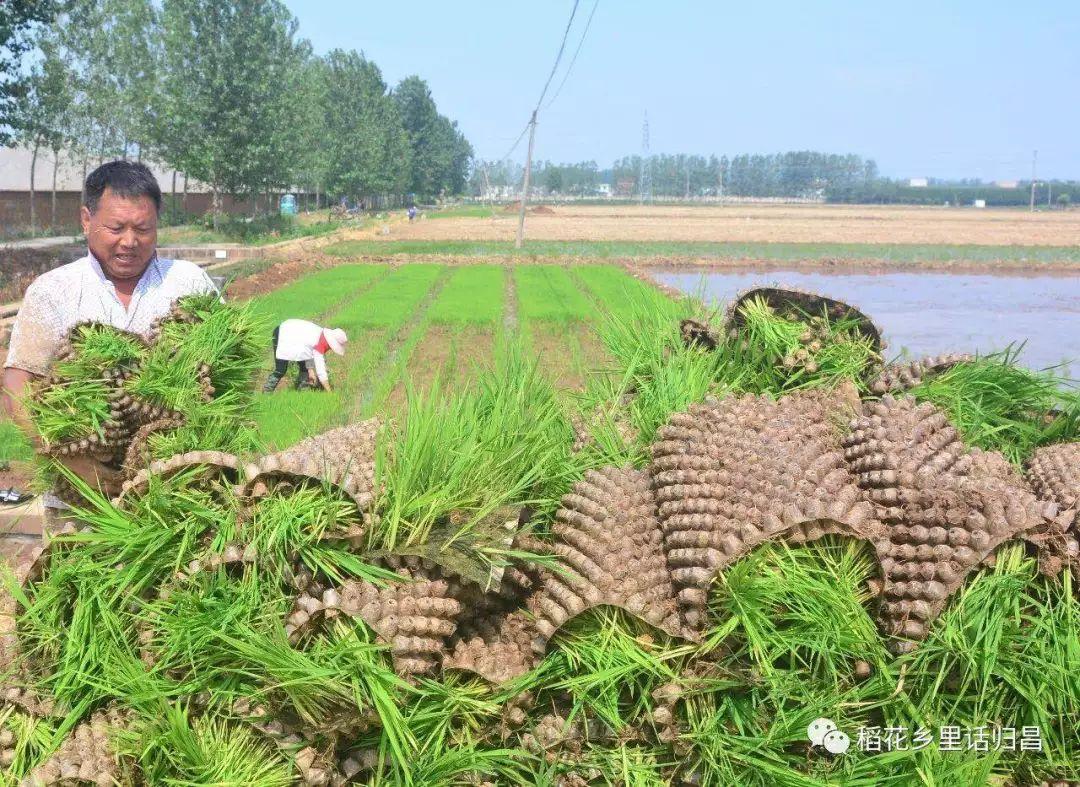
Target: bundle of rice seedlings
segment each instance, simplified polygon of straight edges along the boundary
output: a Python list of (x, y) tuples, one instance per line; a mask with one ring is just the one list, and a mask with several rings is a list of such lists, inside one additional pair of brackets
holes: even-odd
[(84, 324), (73, 329), (68, 346), (48, 377), (37, 385), (27, 405), (42, 444), (43, 459), (38, 466), (38, 485), (45, 489), (55, 486), (71, 495), (52, 459), (91, 454), (113, 469), (134, 472), (153, 459), (188, 449), (246, 451), (257, 445), (254, 431), (246, 421), (252, 397), (252, 378), (258, 366), (260, 326), (249, 307), (226, 306), (214, 295), (195, 295), (182, 299), (156, 328), (152, 343), (106, 325)]
[(873, 340), (861, 331), (862, 320), (854, 316), (831, 317), (825, 308), (819, 315), (793, 308), (788, 315), (781, 315), (760, 296), (743, 301), (738, 310), (739, 326), (728, 339), (727, 347), (730, 357), (726, 369), (730, 382), (745, 392), (779, 394), (808, 388), (833, 386), (844, 380), (852, 380), (864, 388), (867, 375), (881, 360)]
[[(370, 531), (368, 549), (436, 557), (438, 552), (455, 549), (483, 565), (501, 560), (515, 531), (502, 527), (517, 518), (519, 508), (527, 505), (541, 517), (553, 513), (559, 499), (573, 481), (577, 470), (570, 457), (571, 428), (567, 415), (549, 380), (542, 374), (536, 361), (527, 361), (520, 347), (507, 347), (492, 368), (483, 372), (472, 387), (446, 397), (409, 390), (405, 411), (398, 422), (390, 425), (380, 439), (376, 462), (378, 526)], [(434, 548), (419, 553), (415, 550), (426, 545)]]
[(1010, 347), (1004, 351), (961, 362), (912, 388), (910, 392), (918, 401), (929, 401), (945, 411), (967, 443), (986, 449), (999, 451), (1018, 465), (1036, 448), (1044, 444), (1080, 440), (1080, 394), (1073, 381), (1060, 375), (1053, 369), (1034, 372), (1019, 365), (1020, 347)]

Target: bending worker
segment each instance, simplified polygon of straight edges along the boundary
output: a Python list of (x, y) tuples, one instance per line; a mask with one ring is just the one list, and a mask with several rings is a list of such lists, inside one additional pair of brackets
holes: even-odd
[(297, 362), (299, 368), (296, 386), (297, 391), (317, 384), (324, 390), (330, 390), (325, 354), (329, 349), (339, 355), (344, 355), (344, 349), (348, 340), (345, 332), (340, 329), (325, 329), (312, 322), (299, 319), (287, 319), (275, 329), (273, 335), (273, 349), (275, 365), (264, 386), (264, 392), (271, 392), (275, 390), (282, 377), (286, 375), (290, 362)]

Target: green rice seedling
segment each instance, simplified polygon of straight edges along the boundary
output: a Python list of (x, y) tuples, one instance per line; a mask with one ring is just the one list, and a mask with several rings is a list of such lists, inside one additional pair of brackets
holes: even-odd
[(443, 397), (410, 390), (401, 427), (386, 430), (380, 440), (376, 463), (377, 487), (381, 490), (379, 527), (372, 531), (371, 548), (390, 549), (427, 543), (438, 525), (451, 525), (453, 542), (468, 542), (477, 524), (506, 505), (532, 505), (543, 511), (553, 511), (562, 492), (570, 486), (573, 470), (569, 457), (571, 429), (553, 388), (539, 371), (535, 361), (526, 361), (520, 348), (510, 347), (490, 371), (482, 374), (473, 388)]
[(56, 730), (51, 721), (28, 714), (11, 706), (0, 709), (0, 736), (10, 735), (12, 739), (3, 748), (13, 751), (12, 761), (0, 763), (3, 767), (0, 771), (0, 785), (14, 787), (52, 751)]
[[(342, 265), (308, 274), (295, 282), (253, 299), (253, 309), (266, 326), (276, 326), (286, 319), (293, 318), (317, 320), (320, 315), (327, 314), (385, 275), (389, 268), (384, 265), (366, 265)], [(269, 344), (271, 334), (267, 332), (265, 336), (265, 346)]]
[(109, 388), (103, 380), (82, 379), (65, 382), (58, 382), (42, 388), (32, 397), (27, 400), (27, 408), (40, 438), (47, 447), (96, 435), (104, 435), (104, 424), (110, 419)]
[(559, 324), (589, 319), (596, 311), (565, 269), (558, 266), (528, 265), (515, 267), (513, 271), (516, 283), (519, 319), (525, 322), (545, 322)]
[(531, 786), (537, 783), (534, 776), (537, 764), (530, 754), (520, 749), (508, 748), (491, 748), (478, 743), (463, 743), (455, 746), (424, 752), (404, 760), (394, 761), (384, 758), (379, 769), (367, 783), (379, 787), (394, 785), (443, 785), (451, 787), (477, 784), (479, 780), (489, 779), (500, 785), (514, 785)]
[(681, 660), (691, 653), (692, 646), (675, 644), (667, 636), (619, 610), (601, 607), (590, 611), (569, 622), (557, 635), (531, 681), (539, 690), (567, 693), (573, 702), (572, 717), (581, 714), (599, 718), (616, 734), (628, 725), (640, 721), (652, 704), (652, 692), (661, 685), (678, 679)]
[(832, 386), (849, 379), (865, 389), (864, 376), (880, 359), (870, 339), (858, 332), (858, 320), (853, 317), (832, 320), (826, 315), (801, 314), (798, 318), (789, 319), (779, 315), (762, 298), (753, 298), (742, 304), (739, 310), (742, 321), (737, 334), (727, 340), (728, 362), (725, 366), (725, 382), (748, 393), (769, 393), (773, 395), (811, 388)]
[(865, 607), (870, 597), (866, 582), (877, 574), (876, 561), (860, 542), (829, 539), (797, 550), (782, 544), (765, 546), (735, 564), (717, 579), (710, 601), (712, 617), (704, 645), (706, 651), (719, 647), (740, 652), (767, 682), (774, 674), (782, 680), (792, 671), (840, 690), (851, 683), (855, 660), (866, 661), (880, 669), (890, 660), (874, 622)]
[(109, 326), (97, 324), (85, 324), (74, 328), (71, 344), (73, 352), (71, 356), (56, 362), (56, 373), (61, 377), (81, 380), (99, 378), (107, 371), (115, 368), (130, 367), (145, 355), (146, 349), (143, 343), (136, 337)]
[(207, 486), (201, 477), (199, 468), (191, 468), (167, 478), (152, 476), (144, 493), (126, 498), (124, 509), (118, 508), (69, 472), (64, 475), (79, 491), (85, 503), (72, 512), (80, 521), (90, 526), (88, 531), (61, 537), (60, 542), (78, 547), (80, 556), (121, 567), (115, 570), (117, 585), (126, 593), (140, 593), (158, 584), (197, 557), (203, 535), (226, 529), (236, 520), (238, 503), (228, 486)]
[(1035, 561), (1025, 556), (1020, 546), (1010, 546), (998, 552), (995, 567), (976, 576), (932, 627), (928, 639), (903, 660), (907, 675), (904, 693), (885, 711), (895, 716), (907, 712), (924, 725), (999, 726), (1014, 728), (1039, 727), (1043, 752), (1020, 757), (1008, 751), (1003, 759), (1008, 771), (1018, 764), (1053, 771), (1047, 765), (1076, 768), (1080, 747), (1077, 725), (1080, 721), (1080, 686), (1072, 666), (1080, 640), (1080, 612), (1068, 573), (1059, 580), (1037, 580)]
[(662, 312), (667, 312), (670, 321), (677, 322), (681, 307), (680, 302), (670, 298), (656, 288), (633, 277), (624, 269), (610, 265), (582, 265), (572, 269), (573, 275), (584, 283), (588, 291), (607, 313), (614, 314), (626, 319), (641, 311), (641, 305), (645, 304)]
[(454, 675), (446, 675), (439, 679), (419, 678), (405, 710), (405, 718), (413, 737), (417, 743), (417, 753), (421, 755), (431, 752), (438, 752), (473, 738), (486, 737), (497, 723), (502, 709), (502, 702), (488, 685), (477, 679), (467, 679)]
[(504, 291), (504, 274), (501, 267), (490, 265), (463, 266), (454, 271), (431, 308), (431, 320), (434, 325), (466, 325), (493, 326), (502, 314)]
[[(583, 421), (590, 427), (594, 444), (586, 450), (599, 452), (599, 458), (613, 464), (645, 465), (657, 430), (672, 414), (710, 395), (723, 395), (727, 386), (716, 382), (724, 374), (725, 355), (686, 347), (680, 338), (677, 317), (672, 316), (672, 305), (639, 299), (632, 304), (634, 310), (605, 314), (598, 327), (598, 335), (615, 361), (616, 368), (608, 373), (594, 376), (578, 402)], [(692, 314), (697, 304), (688, 300), (676, 305), (676, 314)], [(628, 441), (625, 428), (619, 429), (619, 422), (632, 427), (633, 439)]]
[(331, 544), (328, 540), (360, 527), (361, 517), (354, 504), (329, 487), (310, 487), (292, 491), (275, 493), (258, 501), (237, 534), (242, 542), (255, 548), (264, 561), (270, 563), (275, 571), (284, 573), (296, 558), (315, 574), (339, 583), (348, 578), (360, 578), (379, 583), (396, 580), (397, 574), (368, 563), (346, 549)]
[(140, 373), (125, 383), (125, 388), (134, 395), (165, 406), (184, 415), (193, 412), (204, 403), (204, 392), (199, 382), (198, 372), (204, 365), (210, 368), (210, 381), (219, 396), (231, 391), (249, 398), (254, 374), (261, 364), (260, 339), (267, 327), (255, 315), (250, 306), (225, 306), (213, 295), (189, 296), (177, 303), (182, 309), (200, 318), (194, 322), (170, 321), (163, 323), (159, 337), (147, 353)]
[(252, 729), (211, 716), (205, 716), (192, 720), (186, 710), (178, 704), (168, 704), (158, 718), (145, 719), (135, 733), (129, 732), (121, 737), (121, 752), (138, 761), (144, 778), (150, 783), (176, 786), (215, 785), (222, 787), (286, 787), (294, 782), (293, 768), (272, 744), (256, 735)]
[(959, 364), (923, 382), (910, 391), (918, 401), (930, 402), (944, 411), (967, 443), (986, 449), (1000, 451), (1013, 462), (1019, 464), (1039, 445), (1080, 439), (1080, 391), (1075, 390), (1075, 383), (1051, 370), (1031, 371), (1018, 365), (1020, 347), (1011, 347), (1003, 351)]
[(30, 459), (33, 454), (32, 445), (26, 436), (13, 422), (6, 420), (0, 420), (0, 466), (13, 461), (24, 461)]
[[(590, 774), (599, 772), (599, 779), (592, 782), (608, 785), (619, 785), (625, 787), (665, 787), (671, 783), (664, 773), (674, 767), (673, 757), (661, 748), (647, 748), (643, 746), (624, 744), (609, 748), (591, 745), (579, 764), (572, 766), (573, 772)], [(540, 783), (551, 784), (557, 783), (552, 780)]]

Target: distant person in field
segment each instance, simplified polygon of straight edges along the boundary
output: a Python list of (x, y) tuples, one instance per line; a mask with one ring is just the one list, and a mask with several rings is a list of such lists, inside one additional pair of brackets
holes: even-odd
[(272, 346), (275, 365), (264, 386), (264, 392), (274, 392), (282, 378), (288, 373), (290, 363), (294, 362), (298, 364), (297, 390), (317, 386), (326, 391), (331, 390), (325, 358), (325, 354), (329, 349), (338, 355), (343, 355), (348, 339), (344, 330), (324, 328), (312, 322), (299, 319), (287, 319), (274, 329)]
[[(166, 315), (176, 300), (189, 294), (217, 292), (213, 282), (199, 267), (188, 261), (164, 259), (157, 257), (157, 225), (163, 195), (150, 169), (141, 163), (119, 160), (103, 164), (86, 177), (80, 218), (88, 249), (86, 256), (38, 276), (27, 289), (13, 326), (4, 371), (0, 403), (36, 443), (36, 435), (22, 402), (33, 380), (46, 376), (74, 325), (93, 321), (148, 338), (155, 321)], [(94, 456), (73, 456), (61, 460), (72, 472), (108, 495), (118, 489), (119, 475)], [(57, 497), (45, 495), (46, 510), (66, 508)]]
[(417, 212), (415, 205), (410, 205), (408, 209), (408, 219), (411, 223), (415, 219)]

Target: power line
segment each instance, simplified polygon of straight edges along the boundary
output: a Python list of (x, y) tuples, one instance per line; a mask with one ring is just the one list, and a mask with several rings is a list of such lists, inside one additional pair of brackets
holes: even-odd
[(595, 0), (580, 40), (563, 78), (551, 100), (544, 107), (545, 110), (553, 104), (560, 94), (563, 87), (566, 83), (579, 55), (591, 25), (592, 20), (600, 0)]
[(526, 123), (516, 140), (502, 157), (495, 160), (497, 161), (503, 161), (507, 159), (511, 156), (528, 132), (530, 127), (531, 122)]
[(534, 114), (538, 112), (549, 87), (553, 79), (564, 52), (570, 30), (578, 8), (580, 0), (575, 0), (554, 64), (538, 100), (534, 110)]

